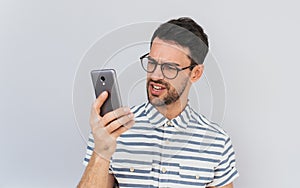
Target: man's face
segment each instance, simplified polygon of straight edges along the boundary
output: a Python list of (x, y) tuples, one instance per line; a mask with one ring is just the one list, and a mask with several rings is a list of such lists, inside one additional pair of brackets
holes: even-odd
[[(190, 69), (182, 70), (184, 71), (179, 71), (177, 77), (173, 79), (169, 79), (164, 77), (161, 71), (161, 67), (158, 65), (153, 73), (147, 73), (147, 91), (148, 99), (154, 106), (158, 106), (169, 105), (177, 102), (180, 97), (187, 97), (188, 91), (187, 87), (190, 83), (189, 84)], [(185, 67), (190, 65), (192, 61), (188, 58), (189, 50), (169, 41), (167, 42), (162, 40), (158, 38), (155, 38), (152, 45), (149, 55), (150, 57), (160, 63), (170, 62), (178, 64), (179, 68)]]

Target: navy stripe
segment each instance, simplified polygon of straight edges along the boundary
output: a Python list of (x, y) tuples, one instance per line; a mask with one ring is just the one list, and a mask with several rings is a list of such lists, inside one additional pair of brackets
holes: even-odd
[(152, 161), (150, 162), (141, 161), (135, 160), (131, 159), (133, 160), (129, 159), (116, 159), (112, 158), (113, 163), (114, 162), (121, 163), (127, 163), (141, 165), (152, 165)]
[[(193, 131), (194, 130), (189, 130), (190, 133), (188, 134), (199, 135), (194, 132), (197, 130), (199, 130), (208, 131), (216, 133), (220, 133), (221, 132), (217, 132), (213, 130), (205, 128), (198, 126), (189, 125), (189, 128), (192, 128), (197, 129)], [(152, 127), (148, 127), (150, 126), (144, 127), (146, 126), (141, 126), (135, 125), (137, 126), (134, 126), (130, 129), (134, 129), (139, 130), (137, 129), (144, 130), (151, 130), (154, 128)], [(135, 124), (136, 123), (146, 124), (150, 122), (146, 120), (145, 120), (135, 120)], [(160, 129), (156, 130), (162, 133), (164, 132), (167, 133), (172, 133), (172, 131), (164, 130)], [(174, 132), (173, 130), (173, 133), (179, 134), (183, 135), (181, 134), (185, 134), (188, 132), (181, 132), (183, 133), (178, 132)], [(185, 128), (178, 124), (178, 123), (175, 119), (173, 120), (179, 127), (184, 128)], [(163, 118), (158, 122), (154, 124), (158, 124), (161, 123), (164, 119)], [(217, 140), (219, 140), (226, 141), (224, 140), (226, 139), (218, 137), (220, 138)], [(207, 138), (209, 138), (208, 136)]]
[[(198, 116), (202, 122), (209, 126), (209, 128), (214, 129), (212, 130), (211, 131), (219, 133), (225, 136), (227, 136), (222, 132), (220, 130), (220, 126), (217, 124), (208, 120), (207, 119), (206, 117), (200, 114), (199, 116), (198, 114)], [(205, 120), (208, 122), (207, 124), (205, 121)], [(216, 128), (217, 127), (219, 128)]]
[(164, 121), (166, 119), (163, 117), (158, 120), (159, 121), (153, 122), (154, 121), (150, 122), (155, 125), (157, 125)]
[[(184, 112), (186, 116), (189, 120), (191, 119), (189, 115), (187, 110), (184, 110)], [(189, 106), (188, 105), (188, 107), (189, 107)], [(190, 109), (189, 108), (189, 110), (190, 110)]]
[(230, 138), (228, 138), (225, 143), (226, 146), (227, 144), (230, 140)]
[(231, 161), (227, 166), (223, 168), (219, 168), (214, 171), (216, 172), (220, 172), (228, 170), (228, 169), (234, 165), (231, 164), (236, 162), (234, 158), (232, 161), (231, 159)]
[(183, 123), (187, 125), (188, 123), (184, 120), (182, 115), (180, 113), (179, 117)]
[[(202, 122), (203, 123), (207, 125), (209, 124), (205, 122), (200, 115), (197, 115), (197, 116)], [(195, 114), (198, 114), (193, 110), (192, 108), (192, 112)]]
[(119, 183), (119, 186), (122, 187), (128, 187), (133, 188), (131, 187), (145, 188), (159, 188), (152, 185), (148, 185), (134, 184), (123, 183)]
[[(197, 115), (197, 116), (203, 123), (207, 125), (211, 128), (214, 129), (210, 131), (213, 131), (214, 130), (214, 132), (221, 133), (223, 135), (224, 135), (220, 130), (213, 126), (211, 125), (214, 125), (220, 128), (218, 124), (215, 123), (208, 120), (207, 119), (206, 117), (200, 114), (201, 115)], [(198, 114), (196, 112), (193, 113)]]
[(137, 113), (140, 109), (144, 107), (146, 104), (144, 102), (144, 104), (138, 107), (133, 113), (133, 114)]
[(185, 166), (180, 166), (180, 169), (188, 170), (192, 171), (205, 172), (210, 172), (210, 173), (214, 171), (212, 169), (204, 168), (195, 167)]
[[(179, 180), (167, 179), (158, 179), (153, 177), (152, 179), (155, 181), (164, 183), (171, 182), (169, 183), (179, 184), (186, 185), (190, 185), (205, 186), (205, 184), (201, 182), (195, 182)], [(144, 176), (132, 175), (117, 174), (115, 175), (119, 178), (126, 178), (142, 180), (146, 180), (151, 179)], [(143, 187), (143, 185), (137, 184), (130, 184), (133, 187)], [(121, 183), (118, 185), (125, 187), (131, 187), (127, 185), (129, 184), (122, 184)], [(177, 185), (179, 186), (181, 185)]]
[[(144, 124), (150, 123), (149, 120), (135, 120), (135, 123), (146, 123)], [(136, 126), (134, 126), (130, 129), (137, 128), (137, 126)]]
[(125, 142), (118, 141), (118, 144), (123, 144), (129, 146), (149, 146), (156, 147), (156, 148), (169, 150), (176, 151), (184, 151), (198, 153), (198, 154), (203, 153), (215, 155), (221, 156), (221, 152), (211, 151), (195, 149), (183, 147), (175, 147), (177, 146), (171, 147), (172, 146), (163, 145), (155, 143), (148, 143), (142, 142), (144, 143), (137, 142), (123, 143)]
[[(201, 182), (195, 182), (187, 181), (179, 180), (165, 179), (161, 179), (160, 182), (167, 182), (179, 184), (185, 185), (189, 185), (200, 186), (205, 186), (205, 184)], [(177, 185), (179, 186), (181, 185)]]
[(183, 126), (182, 126), (178, 123), (176, 119), (172, 120), (175, 122), (177, 126), (183, 129), (187, 128)]
[(228, 175), (231, 171), (232, 170), (226, 170), (228, 171), (224, 171), (226, 172), (221, 174), (223, 175), (215, 175), (214, 177), (215, 179), (219, 179), (223, 178), (223, 177)]
[(228, 152), (233, 148), (231, 144), (225, 151), (223, 154), (223, 156), (227, 155)]
[[(154, 108), (154, 106), (152, 106), (149, 102), (145, 108), (146, 109), (146, 113), (147, 113), (151, 112)], [(150, 106), (150, 107), (149, 108), (149, 106)]]
[(214, 171), (210, 168), (205, 168), (195, 167), (185, 166), (178, 163), (173, 163), (164, 161), (160, 162), (162, 161), (153, 160), (154, 167), (156, 165), (166, 166), (177, 167), (183, 170), (188, 170), (202, 172), (210, 172), (210, 173)]
[(215, 129), (210, 129), (211, 127), (210, 126), (206, 127), (202, 127), (198, 125), (200, 124), (197, 122), (192, 121), (194, 120), (189, 121), (194, 124), (196, 124), (196, 126), (194, 125), (189, 125), (189, 128), (197, 129), (207, 131), (213, 132), (219, 134), (220, 134), (220, 131), (216, 131)]
[(93, 151), (95, 149), (89, 146), (87, 146), (87, 149)]
[(198, 120), (200, 118), (196, 118), (198, 117), (196, 114), (197, 117), (195, 117), (192, 113), (191, 115), (192, 119), (190, 119), (190, 122), (192, 122), (198, 125), (205, 125)]
[[(214, 129), (215, 131), (220, 133), (222, 134), (224, 133), (220, 132), (220, 130), (218, 128), (219, 128), (221, 127), (217, 124), (213, 122), (209, 122), (211, 123), (209, 124), (210, 128)], [(217, 128), (215, 127), (219, 127)], [(213, 125), (214, 125), (214, 126), (213, 127)]]
[(227, 159), (222, 161), (219, 165), (222, 165), (228, 162), (229, 159), (233, 156), (234, 156), (234, 152), (232, 152), (227, 158)]
[(154, 114), (153, 113), (149, 119), (150, 120), (152, 120), (156, 118), (156, 116), (158, 116), (160, 114), (159, 111), (156, 111)]
[(215, 159), (201, 157), (189, 156), (185, 156), (177, 154), (175, 155), (167, 154), (163, 154), (159, 152), (151, 151), (132, 151), (124, 149), (117, 149), (116, 152), (123, 152), (132, 154), (136, 154), (151, 155), (149, 156), (154, 155), (161, 156), (167, 158), (184, 159), (195, 160), (200, 161), (198, 160), (205, 161), (214, 163), (218, 163), (219, 160)]
[(89, 137), (88, 142), (94, 143), (94, 139), (90, 138)]
[(222, 182), (219, 184), (215, 186), (218, 187), (219, 187), (224, 185), (230, 183), (229, 180), (230, 180), (235, 176), (236, 176), (238, 172), (237, 171), (236, 169), (233, 174), (232, 174)]
[[(141, 167), (142, 168), (134, 168), (134, 172), (137, 173), (144, 173), (142, 174), (146, 173), (150, 173), (150, 172), (152, 168), (150, 165), (149, 168), (145, 169)], [(114, 171), (119, 172), (130, 172), (130, 168), (115, 168), (117, 167), (113, 168)]]
[[(180, 177), (188, 179), (195, 179), (195, 175), (192, 175), (180, 174)], [(202, 176), (198, 178), (200, 179), (198, 180), (202, 180), (211, 181), (214, 179), (210, 177), (206, 177)]]

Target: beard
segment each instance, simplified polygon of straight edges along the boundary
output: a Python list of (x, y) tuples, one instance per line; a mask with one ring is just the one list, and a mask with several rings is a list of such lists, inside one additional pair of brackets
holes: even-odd
[[(148, 79), (147, 84), (147, 93), (148, 101), (154, 106), (160, 106), (169, 105), (176, 102), (181, 97), (187, 86), (188, 78), (184, 78), (186, 79), (183, 79), (179, 87), (177, 88), (174, 87), (169, 83), (162, 80), (157, 80), (155, 81), (151, 79)], [(158, 96), (154, 96), (149, 92), (150, 82), (152, 82), (158, 84), (164, 85), (166, 89), (167, 93), (165, 94), (164, 94), (163, 98), (161, 98)]]

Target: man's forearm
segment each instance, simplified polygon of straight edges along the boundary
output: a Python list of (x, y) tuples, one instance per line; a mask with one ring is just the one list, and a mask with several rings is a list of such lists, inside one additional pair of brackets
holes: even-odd
[(113, 183), (114, 178), (109, 173), (109, 161), (106, 160), (100, 157), (94, 152), (92, 155), (88, 165), (85, 170), (80, 182), (79, 183), (78, 188), (112, 188), (114, 181)]

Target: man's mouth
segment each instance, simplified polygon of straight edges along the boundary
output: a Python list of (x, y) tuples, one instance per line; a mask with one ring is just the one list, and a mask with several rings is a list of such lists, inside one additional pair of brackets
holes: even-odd
[(160, 95), (166, 90), (166, 86), (165, 85), (156, 83), (151, 81), (149, 84), (149, 89), (151, 94), (155, 96), (159, 96)]

